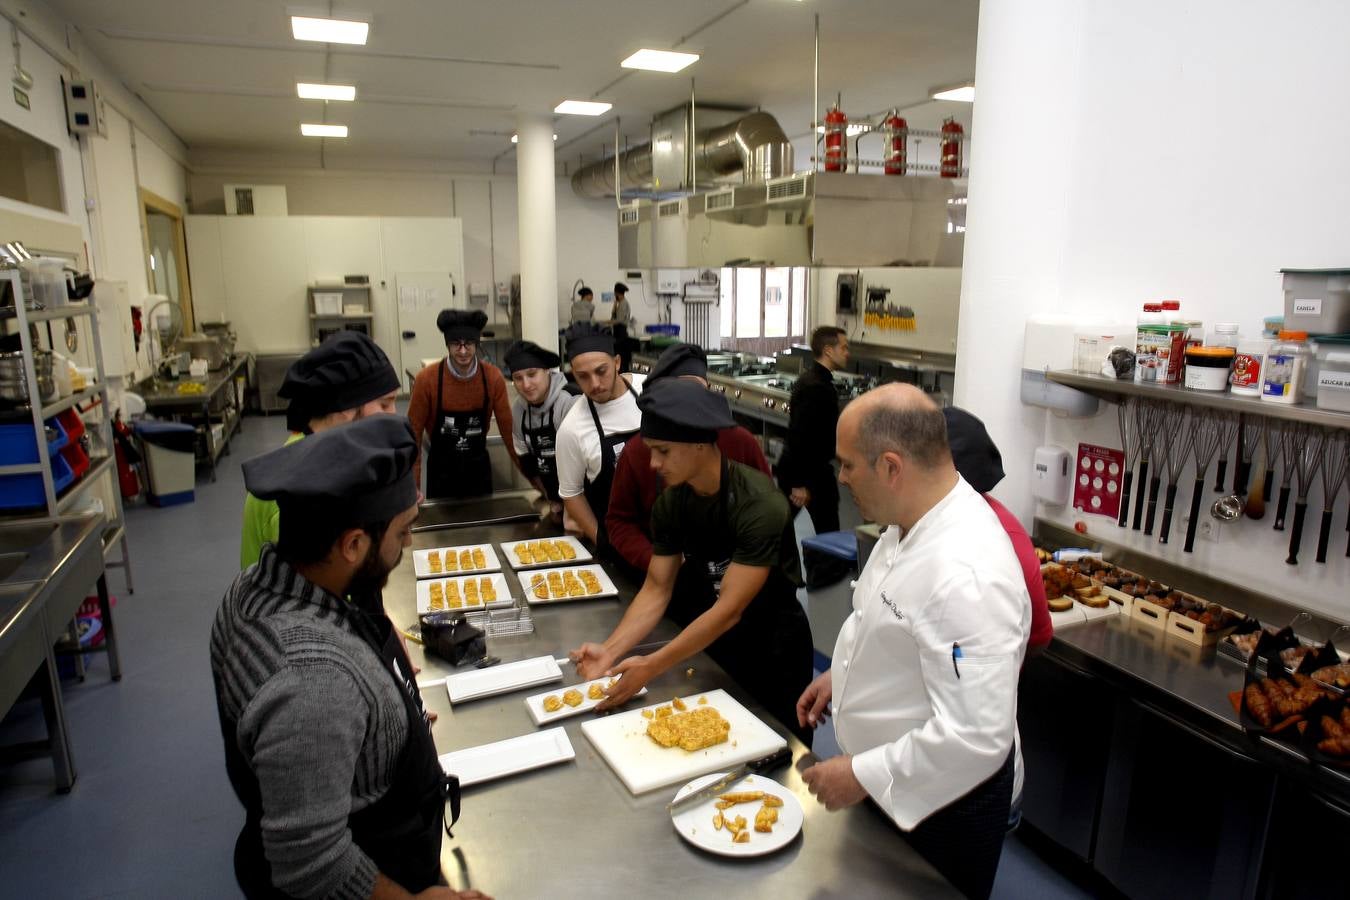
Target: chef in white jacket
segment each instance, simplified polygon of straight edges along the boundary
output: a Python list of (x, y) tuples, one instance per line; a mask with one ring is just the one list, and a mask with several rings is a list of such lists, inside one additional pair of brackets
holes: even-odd
[(803, 778), (822, 804), (833, 811), (870, 798), (907, 833), (908, 841), (968, 897), (989, 896), (1009, 819), (1016, 754), (1016, 707), (1018, 675), (1030, 626), (1029, 602), (1021, 570), (1006, 534), (986, 502), (956, 472), (948, 449), (944, 416), (926, 395), (912, 386), (888, 384), (849, 404), (840, 417), (837, 435), (840, 476), (865, 518), (887, 527), (868, 560), (854, 591), (853, 612), (840, 630), (831, 669), (815, 680), (797, 703), (802, 726), (817, 726), (832, 705), (837, 739), (844, 753), (805, 770)]

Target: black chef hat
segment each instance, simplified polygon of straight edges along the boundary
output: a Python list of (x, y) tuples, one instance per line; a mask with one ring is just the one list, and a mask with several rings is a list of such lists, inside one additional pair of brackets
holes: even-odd
[(454, 341), (478, 341), (487, 322), (487, 315), (480, 310), (467, 311), (447, 309), (438, 314), (436, 322), (437, 327), (443, 334), (447, 343)]
[(618, 294), (621, 293), (626, 293), (630, 290), (627, 285), (621, 282), (616, 282), (613, 289), (614, 293)]
[(694, 375), (706, 380), (708, 368), (705, 351), (697, 345), (683, 343), (673, 345), (664, 350), (648, 374), (645, 384), (649, 386), (658, 379), (688, 375)]
[(946, 420), (948, 444), (955, 467), (959, 473), (977, 492), (985, 493), (993, 489), (1004, 477), (1000, 453), (990, 437), (982, 421), (967, 411), (954, 407), (943, 408), (943, 415)]
[(565, 332), (567, 354), (569, 361), (584, 353), (602, 352), (610, 356), (616, 355), (614, 338), (610, 329), (591, 322), (578, 322), (572, 324)]
[(579, 297), (588, 297), (593, 295), (593, 292), (591, 288), (583, 286), (579, 289), (578, 294)]
[(330, 413), (354, 409), (400, 388), (399, 376), (383, 350), (367, 334), (351, 331), (340, 331), (290, 365), (277, 396), (291, 401), (287, 410), (287, 427), (294, 431), (306, 431), (310, 420)]
[(646, 438), (684, 443), (716, 443), (718, 430), (735, 427), (726, 399), (696, 383), (668, 377), (646, 387), (636, 402), (641, 411), (641, 435)]
[(511, 372), (519, 370), (535, 368), (552, 369), (560, 366), (560, 357), (533, 342), (527, 341), (516, 341), (508, 349), (504, 358), (507, 369)]
[(284, 517), (295, 513), (355, 525), (385, 521), (417, 504), (417, 487), (412, 473), (418, 450), (408, 421), (401, 416), (371, 416), (324, 431), (245, 462), (242, 469), (247, 490), (260, 499), (277, 501)]

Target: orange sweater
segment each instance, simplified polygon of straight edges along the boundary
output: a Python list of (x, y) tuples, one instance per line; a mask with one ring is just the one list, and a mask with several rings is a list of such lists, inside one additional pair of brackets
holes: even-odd
[[(416, 376), (411, 393), (408, 415), (417, 444), (422, 447), (435, 423), (436, 409), (438, 363), (426, 367)], [(512, 435), (512, 418), (508, 393), (504, 377), (495, 365), (480, 359), (478, 364), (486, 374), (489, 404), (500, 434), (513, 463), (518, 466)], [(442, 381), (442, 409), (446, 412), (464, 412), (481, 409), (483, 404), (483, 388), (482, 373), (477, 373), (467, 381), (458, 380), (450, 373), (448, 361)], [(420, 452), (413, 472), (420, 487), (422, 456)]]

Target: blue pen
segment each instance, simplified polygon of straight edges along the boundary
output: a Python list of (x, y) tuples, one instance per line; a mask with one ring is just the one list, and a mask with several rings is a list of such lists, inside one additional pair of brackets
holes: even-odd
[(958, 642), (954, 642), (952, 649), (952, 657), (954, 670), (958, 679), (961, 678), (957, 661), (957, 660), (963, 656), (961, 649)]

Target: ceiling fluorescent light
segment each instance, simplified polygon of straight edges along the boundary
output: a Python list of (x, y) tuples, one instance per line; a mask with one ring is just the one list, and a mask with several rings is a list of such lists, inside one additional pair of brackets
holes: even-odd
[(975, 99), (975, 86), (972, 82), (944, 88), (935, 88), (930, 91), (931, 99), (973, 103)]
[[(519, 139), (517, 134), (511, 134), (511, 141), (513, 144), (517, 144)], [(555, 132), (552, 136), (554, 142), (558, 141), (558, 136)]]
[(348, 137), (348, 127), (344, 125), (336, 125), (305, 123), (300, 126), (302, 135), (310, 137), (323, 137), (344, 138)]
[(598, 116), (603, 114), (612, 108), (612, 103), (591, 101), (571, 100), (564, 100), (553, 109), (556, 114), (569, 115)]
[(356, 90), (354, 86), (345, 85), (308, 83), (297, 83), (297, 94), (300, 99), (335, 101), (354, 101)]
[(701, 57), (697, 54), (643, 48), (637, 51), (621, 62), (621, 67), (671, 73), (678, 72), (692, 64)]
[(360, 45), (365, 45), (368, 39), (369, 23), (365, 22), (303, 16), (291, 16), (292, 36), (297, 40)]

